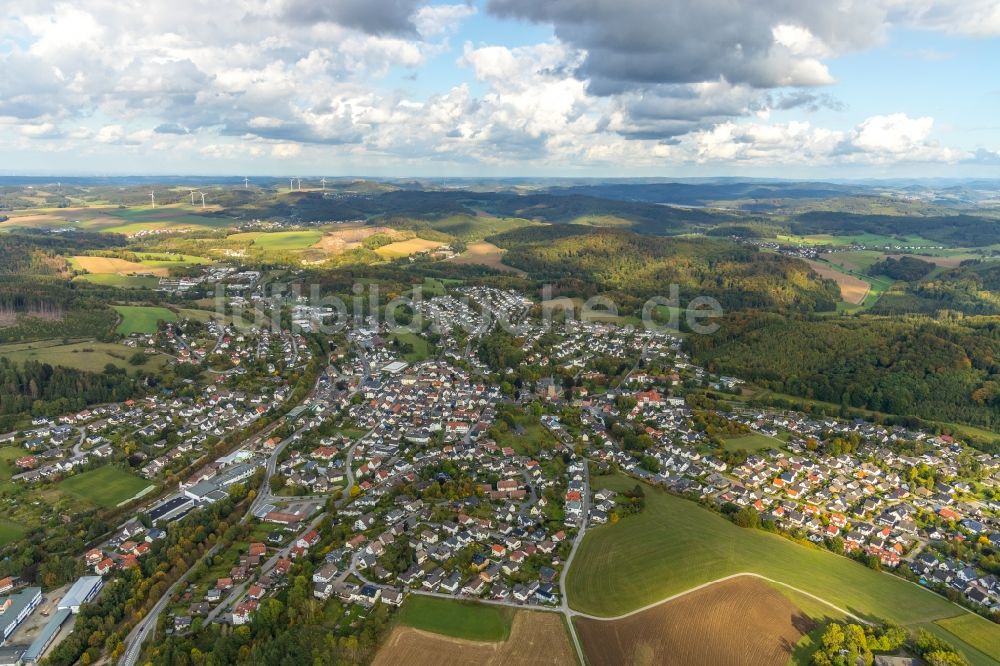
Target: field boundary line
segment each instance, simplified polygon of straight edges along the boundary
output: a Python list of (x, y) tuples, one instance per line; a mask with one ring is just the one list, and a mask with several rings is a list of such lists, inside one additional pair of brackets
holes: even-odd
[(578, 611), (570, 610), (571, 615), (599, 621), (612, 621), (624, 619), (695, 592), (726, 581), (745, 576), (760, 579), (774, 584), (781, 585), (821, 603), (857, 621), (868, 624), (868, 622), (847, 610), (840, 607), (825, 599), (789, 584), (752, 572), (739, 572), (701, 584), (629, 612), (618, 616), (604, 617), (592, 615)]

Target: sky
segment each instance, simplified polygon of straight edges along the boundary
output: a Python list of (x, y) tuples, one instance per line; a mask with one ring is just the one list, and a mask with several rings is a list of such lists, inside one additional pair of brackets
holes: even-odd
[(791, 178), (1000, 177), (1000, 4), (995, 0), (492, 0), (437, 2), (402, 0), (173, 0), (164, 3), (127, 0), (2, 0), (0, 32), (0, 174), (162, 174), (312, 176), (482, 176), (673, 177), (718, 175)]

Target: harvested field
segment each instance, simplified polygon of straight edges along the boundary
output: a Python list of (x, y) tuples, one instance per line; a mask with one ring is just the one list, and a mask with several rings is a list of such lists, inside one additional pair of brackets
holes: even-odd
[(502, 263), (502, 256), (507, 251), (491, 243), (482, 241), (468, 244), (464, 253), (450, 259), (453, 263), (460, 264), (484, 265), (498, 270), (512, 272), (524, 275), (525, 273), (521, 270)]
[(662, 664), (681, 664), (688, 666), (724, 664), (756, 666), (784, 666), (801, 637), (811, 630), (814, 623), (786, 597), (761, 580), (741, 577), (724, 581), (619, 620), (600, 620), (578, 617), (575, 622), (588, 661), (594, 666)]
[(74, 267), (96, 274), (114, 274), (125, 275), (138, 273), (157, 276), (169, 276), (169, 269), (165, 267), (152, 267), (139, 263), (116, 258), (88, 256), (75, 256), (71, 258)]
[(947, 256), (931, 256), (908, 254), (891, 254), (883, 255), (880, 259), (884, 259), (887, 257), (895, 259), (899, 259), (905, 256), (910, 257), (936, 265), (945, 268), (953, 268), (959, 266), (961, 262), (971, 259), (983, 258), (973, 254), (962, 254)]
[(418, 238), (412, 238), (407, 240), (394, 242), (376, 249), (375, 252), (384, 259), (395, 259), (405, 257), (422, 252), (432, 251), (445, 243), (438, 241), (434, 241)]
[(842, 298), (845, 302), (857, 305), (862, 303), (870, 290), (870, 284), (859, 278), (840, 272), (828, 264), (824, 264), (813, 260), (803, 260), (821, 277), (834, 280), (839, 286)]
[(503, 642), (479, 642), (448, 637), (403, 626), (397, 626), (375, 656), (372, 666), (388, 666), (398, 664), (413, 666), (476, 666), (483, 665), (504, 666), (511, 664), (534, 666), (550, 665), (567, 666), (577, 663), (561, 614), (554, 613), (519, 611), (515, 617), (509, 639)]
[(312, 245), (311, 249), (322, 250), (329, 254), (338, 254), (345, 251), (361, 247), (363, 241), (375, 234), (385, 234), (395, 238), (401, 237), (398, 232), (388, 227), (378, 226), (354, 226), (329, 231), (318, 241)]

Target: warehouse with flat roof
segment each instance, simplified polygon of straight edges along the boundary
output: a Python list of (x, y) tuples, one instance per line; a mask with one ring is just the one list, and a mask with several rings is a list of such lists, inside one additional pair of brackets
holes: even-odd
[(33, 611), (42, 601), (42, 591), (40, 587), (29, 587), (15, 594), (0, 598), (0, 641), (7, 641), (17, 628)]
[(85, 576), (78, 579), (66, 593), (58, 604), (57, 608), (61, 610), (65, 609), (75, 614), (79, 613), (81, 605), (91, 601), (97, 596), (103, 585), (103, 578), (100, 576)]

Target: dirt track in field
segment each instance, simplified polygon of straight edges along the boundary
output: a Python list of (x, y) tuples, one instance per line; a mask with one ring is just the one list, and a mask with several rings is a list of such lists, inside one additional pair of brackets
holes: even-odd
[(644, 666), (654, 664), (693, 666), (714, 666), (718, 664), (737, 666), (785, 666), (796, 644), (812, 627), (812, 622), (786, 597), (763, 581), (741, 577), (715, 584), (677, 599), (619, 620), (600, 620), (578, 617), (575, 624), (586, 655), (592, 666)]
[(505, 642), (478, 642), (454, 638), (397, 625), (374, 658), (373, 666), (394, 666), (398, 664), (414, 666), (506, 666), (514, 664), (528, 666), (571, 666), (576, 664), (576, 659), (560, 614), (555, 613), (519, 611), (515, 617), (510, 637)]

